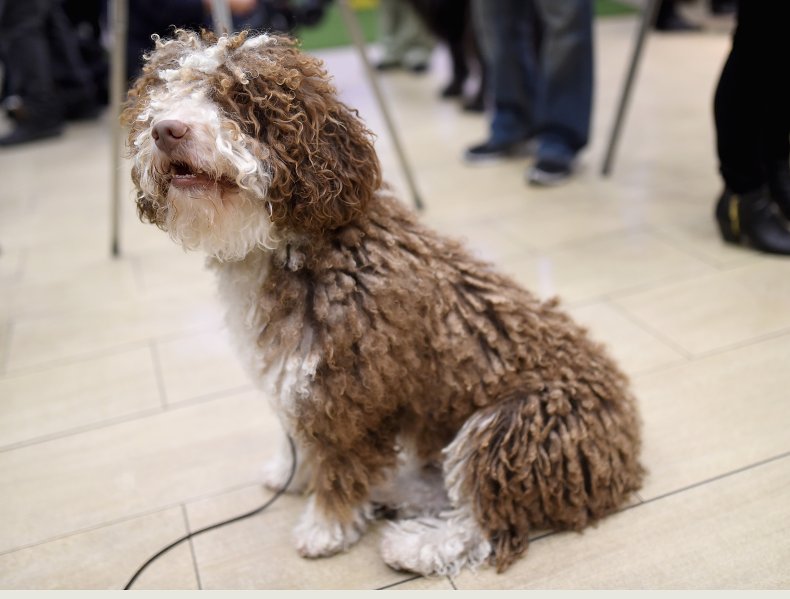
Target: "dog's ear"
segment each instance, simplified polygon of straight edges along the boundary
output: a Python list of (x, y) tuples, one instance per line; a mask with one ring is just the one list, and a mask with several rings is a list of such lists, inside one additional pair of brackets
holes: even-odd
[[(254, 64), (247, 55), (237, 57), (249, 79), (244, 87), (250, 96), (246, 102), (253, 114), (249, 114), (248, 123), (253, 123), (254, 133), (261, 143), (262, 158), (272, 166), (272, 177), (267, 199), (271, 204), (273, 222), (303, 231), (320, 233), (346, 224), (363, 211), (381, 184), (380, 166), (374, 148), (372, 134), (361, 121), (357, 112), (339, 101), (321, 62), (317, 59), (299, 51), (291, 38), (269, 36), (266, 43), (256, 44), (252, 37), (240, 50), (240, 54), (254, 54)], [(247, 53), (244, 46), (251, 47)]]

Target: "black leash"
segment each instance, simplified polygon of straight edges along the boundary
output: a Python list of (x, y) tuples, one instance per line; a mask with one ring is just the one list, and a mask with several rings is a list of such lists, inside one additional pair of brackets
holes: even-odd
[(262, 512), (275, 502), (287, 489), (291, 483), (295, 474), (297, 461), (296, 450), (293, 441), (289, 435), (288, 440), (290, 446), (292, 461), (291, 470), (287, 480), (283, 487), (279, 490), (266, 502), (261, 506), (252, 511), (206, 527), (190, 533), (180, 538), (162, 549), (150, 558), (141, 566), (137, 570), (126, 585), (123, 590), (129, 590), (137, 579), (148, 566), (160, 557), (181, 543), (191, 538), (208, 531), (237, 522), (244, 519), (251, 517)]

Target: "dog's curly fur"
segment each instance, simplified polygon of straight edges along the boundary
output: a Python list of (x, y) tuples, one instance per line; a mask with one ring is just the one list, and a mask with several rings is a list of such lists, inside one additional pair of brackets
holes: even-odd
[[(390, 504), (414, 518), (390, 526), (382, 540), (382, 556), (394, 567), (425, 573), (449, 572), (488, 560), (501, 571), (527, 549), (529, 531), (550, 528), (578, 530), (619, 508), (642, 483), (638, 413), (626, 379), (605, 352), (552, 301), (543, 302), (465, 251), (462, 246), (423, 226), (383, 185), (371, 135), (353, 110), (339, 102), (320, 61), (301, 52), (289, 37), (241, 35), (226, 37), (178, 31), (174, 40), (160, 40), (131, 92), (125, 109), (140, 216), (164, 229), (185, 247), (205, 249), (218, 275), (221, 293), (228, 307), (228, 323), (249, 372), (269, 396), (283, 424), (299, 447), (298, 483), (313, 493), (296, 533), (299, 552), (312, 557), (342, 551), (358, 539), (372, 513), (371, 501)], [(439, 465), (439, 500), (379, 498), (389, 486), (402, 494), (407, 487), (392, 481), (407, 454), (416, 457), (420, 477)], [(177, 117), (189, 130), (175, 145), (163, 149), (150, 137), (156, 124)], [(275, 459), (267, 470), (267, 483), (274, 487), (285, 480), (287, 461)], [(174, 185), (179, 175), (197, 178), (198, 184)]]

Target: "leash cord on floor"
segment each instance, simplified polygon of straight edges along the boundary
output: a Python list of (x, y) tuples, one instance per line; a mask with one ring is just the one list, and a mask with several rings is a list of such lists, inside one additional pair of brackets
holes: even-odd
[(148, 566), (160, 557), (181, 543), (198, 535), (220, 527), (228, 525), (253, 516), (262, 512), (275, 502), (287, 489), (291, 483), (296, 471), (297, 459), (295, 446), (293, 441), (289, 435), (288, 440), (292, 457), (291, 470), (287, 480), (281, 489), (276, 492), (271, 498), (258, 508), (249, 512), (215, 524), (206, 527), (190, 533), (180, 538), (159, 551), (145, 562), (134, 574), (126, 585), (123, 590), (129, 590), (137, 579)]

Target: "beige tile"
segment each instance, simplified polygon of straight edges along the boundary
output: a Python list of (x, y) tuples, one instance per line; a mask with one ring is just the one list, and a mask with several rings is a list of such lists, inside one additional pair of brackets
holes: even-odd
[(222, 310), (213, 297), (178, 289), (142, 298), (131, 297), (119, 302), (106, 304), (92, 303), (86, 306), (84, 311), (61, 315), (45, 315), (15, 319), (9, 350), (8, 371), (39, 366), (59, 360), (84, 356), (132, 343), (139, 343), (176, 334), (217, 329), (222, 319)]
[(4, 447), (111, 420), (160, 407), (162, 401), (156, 380), (150, 348), (145, 347), (28, 373), (0, 376), (0, 395), (3, 399), (0, 409), (0, 446)]
[(226, 331), (219, 330), (157, 343), (156, 348), (168, 403), (173, 404), (185, 400), (251, 386), (251, 381), (241, 368), (238, 358), (232, 349)]
[(629, 214), (623, 214), (612, 205), (600, 201), (600, 195), (612, 193), (605, 184), (590, 181), (583, 177), (559, 188), (546, 191), (525, 188), (523, 192), (523, 209), (502, 222), (502, 229), (512, 236), (522, 239), (532, 247), (544, 251), (572, 243), (602, 236), (608, 234), (619, 234), (628, 227), (637, 226), (641, 223), (629, 220)]
[(23, 258), (23, 252), (18, 248), (13, 246), (7, 247), (0, 245), (0, 289), (6, 288), (16, 281), (21, 273)]
[(66, 534), (170, 506), (258, 479), (261, 463), (274, 452), (278, 424), (267, 408), (266, 401), (255, 394), (249, 393), (215, 400), (0, 453), (0, 512), (4, 521), (0, 538), (0, 552), (42, 542)]
[[(376, 524), (364, 535), (361, 541), (345, 553), (327, 558), (307, 560), (297, 555), (291, 534), (307, 501), (304, 496), (283, 495), (265, 512), (232, 525), (208, 532), (195, 538), (195, 552), (203, 589), (373, 589), (407, 579), (408, 575), (393, 571), (384, 564), (378, 553), (379, 534)], [(272, 495), (259, 486), (188, 504), (188, 512), (191, 529), (196, 529), (251, 510), (264, 503)]]
[(465, 572), (453, 579), (459, 589), (507, 588), (544, 589), (784, 589), (790, 584), (790, 545), (785, 541), (790, 515), (786, 507), (790, 501), (790, 462), (785, 458), (612, 516), (582, 534), (568, 533), (553, 535), (532, 544), (527, 555), (503, 574), (498, 575), (490, 569), (482, 569), (476, 573)]
[(154, 295), (171, 290), (188, 289), (193, 293), (209, 298), (216, 296), (216, 278), (213, 271), (207, 268), (205, 254), (198, 252), (187, 252), (170, 240), (166, 234), (160, 231), (155, 231), (167, 241), (166, 246), (160, 249), (144, 251), (129, 251), (129, 258), (134, 264), (143, 289), (146, 293)]
[[(69, 536), (43, 544), (0, 555), (0, 589), (75, 589), (118, 590), (123, 588), (137, 569), (158, 551), (187, 533), (181, 506)], [(156, 589), (197, 589), (197, 582), (189, 544), (184, 542), (147, 567), (133, 585), (133, 590)]]
[(673, 220), (656, 224), (653, 229), (659, 236), (701, 259), (716, 266), (729, 267), (760, 261), (761, 257), (758, 253), (741, 247), (725, 243), (721, 238), (716, 224), (712, 216), (712, 203), (708, 212), (699, 211), (691, 218), (686, 218), (675, 216)]
[[(16, 287), (11, 306), (15, 318), (19, 318), (77, 313), (83, 313), (92, 306), (118, 303), (133, 295), (136, 290), (135, 282), (130, 263), (123, 261), (112, 261), (108, 257), (95, 261), (84, 261), (73, 267), (61, 264), (66, 256), (61, 252), (59, 258), (54, 258), (48, 266), (41, 264), (27, 265), (25, 269), (25, 278), (33, 281), (19, 283)], [(44, 261), (39, 252), (37, 259)]]
[(790, 373), (787, 368), (787, 358), (790, 354), (790, 334), (778, 338), (729, 351), (651, 373), (635, 377), (634, 381), (644, 423), (644, 444), (643, 461), (650, 473), (640, 494), (644, 498), (651, 498), (724, 473), (790, 450), (790, 439), (787, 434), (790, 422), (787, 399), (790, 386)]
[(520, 261), (503, 261), (503, 270), (511, 274), (529, 289), (543, 297), (558, 296), (567, 303), (593, 299), (674, 279), (683, 279), (698, 276), (712, 269), (707, 265), (647, 233), (632, 232), (619, 235), (611, 235), (589, 241), (582, 242)]
[(614, 301), (650, 330), (660, 331), (662, 335), (692, 353), (698, 354), (747, 341), (790, 328), (790, 263), (785, 259), (763, 257), (757, 261), (721, 272), (701, 273), (699, 277), (658, 286), (639, 292), (616, 298)]
[(569, 314), (581, 324), (589, 328), (591, 336), (598, 341), (604, 343), (610, 354), (615, 358), (626, 373), (635, 374), (684, 361), (684, 355), (679, 351), (637, 325), (607, 300), (568, 308)]
[(527, 255), (532, 252), (526, 243), (514, 236), (508, 235), (497, 222), (469, 223), (457, 222), (455, 223), (442, 223), (431, 227), (447, 237), (460, 242), (476, 257), (487, 262), (497, 263), (506, 258), (513, 258)]

